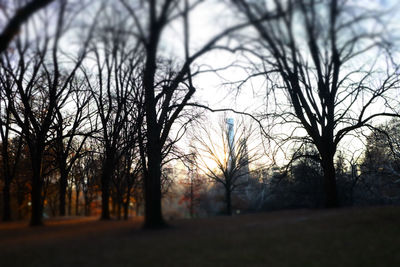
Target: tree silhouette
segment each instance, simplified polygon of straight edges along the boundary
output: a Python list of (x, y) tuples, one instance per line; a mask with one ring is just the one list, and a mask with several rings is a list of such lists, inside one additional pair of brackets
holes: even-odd
[[(131, 18), (135, 23), (135, 30), (134, 35), (138, 37), (145, 50), (145, 56), (142, 81), (144, 93), (144, 101), (145, 121), (144, 130), (146, 138), (146, 147), (142, 154), (142, 163), (144, 175), (145, 210), (145, 227), (152, 228), (161, 227), (165, 225), (162, 215), (161, 201), (162, 197), (161, 186), (161, 172), (162, 160), (166, 145), (168, 145), (169, 135), (173, 126), (177, 121), (182, 111), (197, 90), (193, 84), (191, 68), (196, 59), (213, 49), (217, 48), (217, 43), (229, 33), (248, 25), (248, 23), (233, 26), (214, 36), (195, 52), (191, 53), (190, 40), (191, 34), (189, 28), (191, 12), (202, 0), (189, 1), (168, 0), (162, 1), (152, 0), (136, 6), (136, 10), (127, 0), (119, 0), (129, 13)], [(165, 29), (177, 21), (182, 22), (183, 36), (183, 55), (181, 61), (168, 61), (160, 52), (160, 43)], [(167, 61), (169, 68), (161, 67)]]
[[(138, 40), (131, 38), (127, 33), (129, 29), (123, 17), (115, 16), (119, 11), (111, 6), (103, 9), (101, 14), (102, 22), (97, 25), (96, 32), (96, 36), (91, 44), (94, 60), (95, 69), (87, 67), (84, 72), (85, 76), (98, 117), (97, 121), (99, 130), (95, 137), (102, 143), (102, 174), (101, 178), (102, 190), (102, 213), (101, 218), (105, 220), (110, 219), (109, 206), (110, 192), (112, 180), (119, 161), (128, 146), (135, 146), (134, 142), (124, 139), (124, 130), (130, 127), (133, 140), (138, 133), (141, 125), (139, 116), (143, 116), (140, 114), (142, 93), (140, 92), (141, 86), (140, 78), (143, 58), (143, 53)], [(129, 123), (134, 126), (128, 126)]]
[[(11, 80), (10, 86), (2, 88), (5, 92), (14, 121), (19, 128), (13, 130), (21, 135), (29, 148), (32, 170), (32, 190), (31, 194), (32, 204), (31, 225), (42, 225), (44, 172), (43, 165), (44, 153), (50, 140), (51, 129), (58, 109), (65, 105), (71, 93), (71, 82), (86, 55), (86, 50), (90, 34), (86, 35), (87, 39), (82, 42), (82, 49), (71, 63), (71, 68), (67, 70), (60, 65), (61, 57), (59, 42), (66, 32), (69, 24), (65, 21), (66, 1), (61, 1), (57, 14), (55, 27), (39, 33), (24, 29), (24, 34), (17, 36), (15, 46), (17, 50), (2, 54), (2, 62), (1, 67), (6, 74), (6, 78)], [(47, 17), (42, 17), (40, 22), (43, 27), (50, 27)]]
[(198, 156), (198, 166), (205, 174), (209, 178), (215, 182), (224, 186), (225, 194), (226, 214), (232, 215), (232, 192), (241, 187), (245, 186), (248, 182), (250, 174), (249, 165), (253, 163), (259, 155), (253, 150), (247, 148), (252, 136), (252, 127), (246, 127), (243, 121), (234, 127), (232, 122), (227, 119), (220, 121), (218, 129), (212, 130), (208, 125), (200, 126), (201, 131), (195, 133), (193, 137), (194, 143), (193, 147), (196, 149)]
[(33, 0), (28, 2), (25, 6), (18, 8), (13, 17), (10, 18), (7, 24), (0, 35), (0, 53), (4, 52), (8, 47), (10, 43), (20, 30), (22, 24), (26, 22), (34, 13), (43, 8), (55, 0)]
[[(399, 116), (398, 101), (392, 97), (398, 86), (397, 66), (393, 67), (389, 54), (384, 54), (390, 47), (390, 43), (386, 37), (384, 20), (380, 20), (381, 13), (359, 5), (351, 6), (345, 1), (293, 1), (279, 2), (235, 0), (232, 1), (240, 12), (253, 25), (258, 37), (249, 37), (246, 43), (251, 46), (244, 45), (238, 48), (247, 51), (260, 60), (259, 64), (255, 63), (253, 77), (266, 77), (268, 97), (270, 101), (265, 116), (272, 120), (269, 124), (274, 129), (295, 122), (295, 129), (287, 138), (295, 139), (297, 134), (303, 140), (305, 134), (316, 147), (319, 153), (317, 158), (323, 169), (324, 176), (325, 202), (326, 207), (338, 206), (335, 174), (334, 157), (339, 143), (347, 134), (356, 132), (360, 128), (371, 127), (375, 118), (387, 116)], [(260, 19), (267, 14), (281, 14), (282, 16), (275, 20), (264, 21)], [(299, 127), (306, 131), (298, 131)], [(382, 59), (378, 65), (378, 59)]]

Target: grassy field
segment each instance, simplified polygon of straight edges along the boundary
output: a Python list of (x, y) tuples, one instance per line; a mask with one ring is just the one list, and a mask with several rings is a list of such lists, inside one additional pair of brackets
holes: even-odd
[(46, 227), (30, 228), (23, 223), (0, 223), (0, 266), (38, 266), (42, 267), (53, 266), (59, 267), (64, 266), (364, 266), (400, 266), (400, 207), (372, 207), (374, 208), (323, 210), (307, 210), (285, 211), (203, 219), (171, 221), (168, 229), (151, 231), (140, 230), (141, 220), (101, 222), (93, 218), (46, 221)]

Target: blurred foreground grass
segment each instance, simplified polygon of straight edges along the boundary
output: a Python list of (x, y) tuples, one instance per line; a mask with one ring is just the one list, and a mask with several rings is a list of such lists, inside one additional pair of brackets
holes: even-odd
[(92, 218), (48, 221), (45, 227), (29, 228), (24, 223), (0, 223), (0, 267), (13, 266), (131, 266), (364, 266), (400, 266), (400, 207), (373, 207), (369, 208), (337, 209), (333, 210), (306, 210), (284, 211), (215, 218), (171, 221), (169, 229), (149, 231), (140, 230), (141, 220), (103, 222)]

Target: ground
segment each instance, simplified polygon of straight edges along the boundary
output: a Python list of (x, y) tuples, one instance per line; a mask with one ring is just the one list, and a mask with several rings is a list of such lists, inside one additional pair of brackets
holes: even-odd
[(306, 210), (284, 211), (202, 219), (172, 221), (169, 228), (161, 230), (140, 230), (141, 223), (140, 219), (125, 221), (100, 221), (95, 218), (77, 218), (46, 221), (46, 226), (31, 228), (27, 227), (25, 222), (17, 223), (0, 223), (0, 266), (57, 266), (234, 266), (400, 266), (400, 207), (375, 207), (327, 210)]

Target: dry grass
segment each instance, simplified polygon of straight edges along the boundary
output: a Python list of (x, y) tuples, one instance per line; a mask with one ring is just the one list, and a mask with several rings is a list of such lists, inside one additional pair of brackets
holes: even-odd
[(29, 228), (23, 223), (0, 224), (0, 266), (55, 266), (59, 267), (64, 266), (400, 266), (400, 207), (377, 207), (371, 208), (320, 211), (298, 210), (244, 215), (232, 217), (219, 217), (207, 219), (181, 220), (170, 222), (171, 227), (163, 230), (147, 231), (140, 230), (140, 220), (103, 222), (92, 218), (47, 221), (45, 227)]

